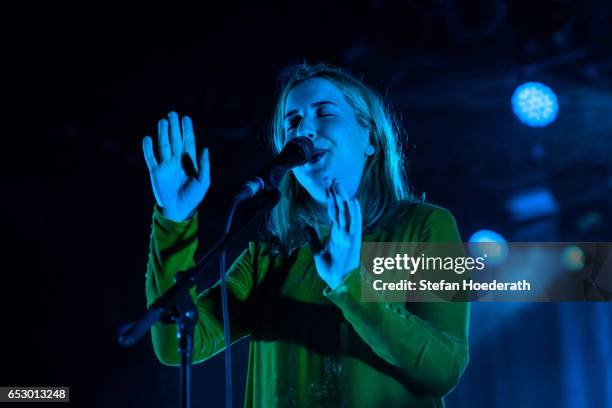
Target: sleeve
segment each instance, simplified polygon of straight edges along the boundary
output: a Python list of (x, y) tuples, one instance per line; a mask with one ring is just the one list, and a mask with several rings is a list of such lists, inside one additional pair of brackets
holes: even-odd
[[(375, 353), (391, 364), (400, 368), (411, 388), (437, 396), (443, 396), (449, 393), (457, 384), (468, 363), (469, 357), (468, 338), (469, 302), (426, 302), (409, 304), (410, 308), (395, 304), (379, 302), (361, 302), (361, 267), (349, 272), (341, 285), (332, 291), (328, 287), (323, 294), (341, 309), (344, 316), (358, 334), (372, 349)], [(419, 242), (438, 242), (461, 243), (454, 217), (445, 209), (436, 207), (426, 217), (419, 238)]]
[[(197, 212), (191, 219), (181, 222), (174, 222), (164, 218), (156, 206), (154, 210), (146, 277), (145, 293), (148, 307), (173, 285), (175, 274), (195, 265), (194, 257), (197, 246), (198, 217)], [(198, 322), (194, 330), (194, 349), (192, 363), (199, 363), (213, 356), (223, 350), (225, 346), (221, 305), (220, 280), (215, 285), (197, 295), (195, 286), (190, 293), (196, 304), (199, 314)], [(244, 306), (253, 286), (253, 255), (255, 251), (255, 243), (250, 243), (248, 248), (240, 255), (227, 272), (228, 296), (231, 338), (232, 343), (249, 334), (248, 317)], [(177, 350), (178, 344), (176, 324), (157, 323), (151, 330), (152, 340), (155, 353), (161, 363), (173, 366), (180, 365), (180, 356)]]

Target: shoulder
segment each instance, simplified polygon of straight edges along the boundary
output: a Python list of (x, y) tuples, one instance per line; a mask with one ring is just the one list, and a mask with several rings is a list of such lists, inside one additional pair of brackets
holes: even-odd
[(400, 220), (405, 222), (417, 220), (424, 221), (429, 217), (436, 217), (442, 215), (447, 215), (452, 216), (449, 210), (441, 206), (425, 202), (402, 202), (396, 214), (396, 215)]
[(455, 242), (460, 241), (460, 239), (455, 218), (451, 212), (445, 208), (431, 203), (419, 202), (406, 202), (401, 204), (395, 215), (391, 224), (387, 229), (391, 239), (404, 242), (422, 242), (426, 241)]

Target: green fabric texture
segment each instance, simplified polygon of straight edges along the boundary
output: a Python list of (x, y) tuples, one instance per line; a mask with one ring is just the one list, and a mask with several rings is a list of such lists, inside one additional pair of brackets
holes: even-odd
[[(317, 274), (310, 248), (304, 244), (285, 262), (273, 254), (267, 242), (251, 242), (227, 271), (229, 307), (232, 343), (250, 335), (250, 345), (245, 407), (443, 407), (445, 396), (455, 387), (467, 365), (469, 357), (468, 342), (469, 302), (383, 303), (361, 302), (361, 273), (359, 268), (350, 272), (335, 290), (330, 290)], [(156, 207), (154, 211), (146, 280), (146, 296), (148, 307), (172, 285), (175, 273), (193, 266), (197, 244), (198, 215), (180, 224), (164, 218)], [(431, 204), (419, 203), (410, 205), (397, 217), (393, 227), (362, 236), (364, 242), (461, 242), (454, 218), (448, 210)], [(198, 294), (194, 288), (191, 293), (199, 311), (199, 321), (195, 329), (193, 363), (200, 363), (220, 353), (225, 347), (222, 322), (220, 282)], [(175, 325), (157, 324), (152, 329), (152, 341), (157, 358), (165, 365), (179, 366)]]

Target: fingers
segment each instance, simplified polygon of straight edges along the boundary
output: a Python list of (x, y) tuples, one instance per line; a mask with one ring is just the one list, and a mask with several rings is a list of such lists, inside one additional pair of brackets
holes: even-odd
[(362, 215), (359, 200), (355, 198), (355, 199), (351, 200), (352, 204), (352, 219), (350, 229), (350, 234), (358, 234), (361, 238), (362, 220)]
[(338, 204), (337, 199), (334, 188), (334, 183), (334, 181), (327, 190), (326, 188), (327, 202), (328, 216), (332, 223), (332, 225), (336, 225), (338, 223), (340, 207)]
[(350, 201), (346, 192), (344, 188), (339, 184), (341, 183), (336, 182), (336, 190), (339, 194), (342, 210), (340, 213), (340, 224), (343, 231), (350, 232), (351, 222), (351, 210)]
[(179, 121), (179, 115), (175, 112), (168, 113), (170, 133), (170, 143), (172, 151), (173, 156), (180, 158), (183, 152), (183, 141)]
[(158, 123), (158, 134), (159, 156), (162, 161), (171, 160), (172, 154), (170, 144), (168, 136), (168, 121), (162, 118)]
[(205, 183), (210, 185), (210, 169), (209, 148), (203, 148), (200, 155), (199, 166), (198, 181), (201, 183)]
[(346, 192), (339, 182), (334, 180), (329, 188), (328, 199), (328, 215), (332, 220), (333, 223), (339, 227), (341, 231), (348, 233), (350, 232), (351, 220), (351, 214), (350, 201)]
[(349, 234), (361, 234), (362, 222), (362, 217), (360, 205), (358, 199), (349, 199), (346, 191), (338, 181), (334, 180), (328, 189), (326, 189), (327, 197), (328, 215), (334, 225), (335, 225), (342, 231)]
[(144, 156), (147, 166), (150, 171), (159, 164), (158, 163), (153, 150), (153, 144), (152, 139), (147, 135), (143, 140), (142, 144)]
[(184, 151), (188, 154), (192, 161), (195, 167), (196, 172), (198, 172), (198, 165), (196, 161), (196, 147), (195, 138), (192, 121), (188, 116), (184, 116), (181, 121), (182, 125), (183, 137)]
[(181, 123), (179, 123), (179, 115), (175, 112), (168, 112), (168, 119), (161, 119), (158, 123), (158, 133), (159, 155), (162, 162), (174, 158), (181, 158), (184, 152), (188, 154), (194, 166), (198, 172), (196, 159), (195, 144), (195, 139), (192, 122), (190, 118), (186, 116), (182, 118), (182, 126), (183, 130), (181, 133)]

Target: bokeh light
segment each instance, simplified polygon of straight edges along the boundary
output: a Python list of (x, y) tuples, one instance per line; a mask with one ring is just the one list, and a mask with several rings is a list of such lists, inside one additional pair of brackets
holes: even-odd
[(485, 264), (488, 266), (495, 266), (501, 264), (506, 260), (508, 253), (508, 245), (506, 240), (497, 232), (489, 230), (480, 230), (472, 234), (469, 239), (469, 243), (474, 244), (483, 244), (481, 245), (471, 245), (469, 246), (472, 257), (483, 257), (486, 259)]
[(557, 97), (550, 87), (538, 82), (527, 82), (517, 87), (512, 96), (512, 108), (514, 113), (521, 122), (528, 126), (537, 127), (543, 127), (553, 122), (557, 117), (559, 106)]
[(570, 245), (565, 248), (562, 252), (561, 257), (562, 263), (568, 270), (573, 271), (579, 271), (584, 267), (585, 263), (585, 258), (584, 251), (579, 247), (575, 245)]

